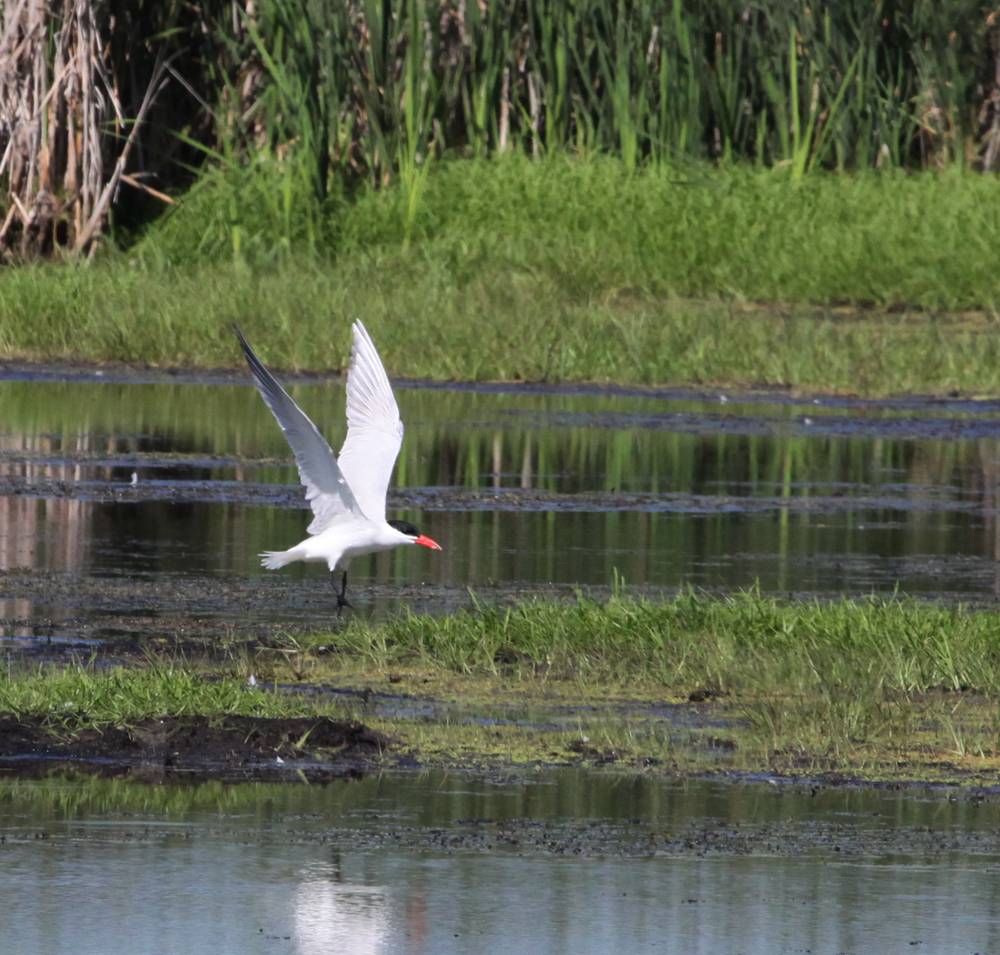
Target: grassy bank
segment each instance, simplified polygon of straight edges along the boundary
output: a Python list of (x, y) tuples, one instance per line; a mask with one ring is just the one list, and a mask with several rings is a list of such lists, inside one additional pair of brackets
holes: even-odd
[(359, 316), (368, 324), (393, 374), (439, 378), (786, 384), (805, 389), (886, 392), (1000, 391), (1000, 367), (993, 330), (1000, 289), (991, 266), (1000, 255), (1000, 180), (963, 173), (789, 178), (784, 170), (656, 168), (629, 175), (619, 161), (525, 160), (441, 163), (431, 170), (412, 223), (406, 193), (391, 189), (328, 202), (319, 216), (309, 198), (284, 188), (281, 169), (233, 170), (206, 179), (179, 210), (128, 250), (89, 267), (25, 267), (0, 273), (0, 357), (214, 365), (238, 363), (229, 324), (238, 321), (269, 363), (283, 367), (339, 368), (347, 361), (347, 321)]
[[(13, 672), (0, 681), (0, 711), (47, 716), (55, 733), (71, 732), (74, 725), (191, 714), (338, 715), (362, 720), (396, 741), (387, 759), (406, 754), (427, 765), (491, 765), (578, 762), (693, 772), (722, 769), (795, 773), (844, 772), (875, 778), (940, 778), (959, 772), (969, 778), (992, 778), (1000, 768), (1000, 725), (995, 712), (1000, 690), (1000, 613), (900, 602), (793, 603), (743, 593), (723, 599), (689, 595), (663, 603), (618, 596), (603, 605), (584, 599), (573, 605), (530, 603), (512, 610), (483, 609), (446, 618), (405, 615), (374, 627), (356, 622), (337, 634), (320, 634), (267, 649), (232, 644), (228, 661), (96, 673), (89, 670)], [(409, 717), (369, 706), (363, 691), (433, 701), (433, 719), (418, 704)], [(274, 688), (280, 683), (350, 687), (358, 694), (340, 705)], [(262, 687), (248, 690), (245, 679), (253, 671)], [(524, 726), (503, 719), (516, 711)]]

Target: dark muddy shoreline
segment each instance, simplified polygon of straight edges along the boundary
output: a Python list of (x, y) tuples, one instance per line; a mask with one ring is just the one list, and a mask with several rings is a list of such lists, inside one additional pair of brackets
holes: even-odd
[[(142, 784), (183, 785), (212, 781), (322, 784), (366, 777), (374, 773), (444, 770), (479, 781), (506, 782), (514, 775), (567, 770), (611, 773), (624, 779), (653, 776), (668, 780), (759, 786), (816, 797), (827, 791), (888, 792), (976, 805), (1000, 801), (1000, 783), (986, 786), (961, 770), (944, 780), (883, 780), (837, 771), (800, 774), (709, 770), (683, 771), (667, 767), (623, 764), (588, 746), (570, 747), (563, 757), (533, 764), (469, 762), (445, 766), (395, 754), (392, 740), (360, 723), (310, 719), (265, 719), (229, 716), (215, 721), (205, 717), (147, 719), (128, 726), (105, 725), (57, 731), (41, 719), (0, 714), (0, 779), (49, 779), (64, 776), (127, 780)], [(753, 851), (745, 833), (702, 833), (696, 847), (688, 836), (673, 845), (662, 842), (655, 853), (678, 851), (685, 855), (694, 848), (728, 852)], [(382, 847), (386, 839), (397, 848), (427, 846), (427, 833), (410, 829), (403, 837), (394, 829), (352, 836), (368, 849)], [(463, 820), (475, 834), (460, 835), (453, 848), (485, 849), (479, 840), (492, 834), (490, 820)], [(555, 852), (578, 851), (600, 834), (574, 831)], [(496, 842), (511, 841), (497, 832)]]
[(391, 743), (385, 736), (357, 722), (302, 718), (270, 719), (241, 716), (213, 718), (204, 716), (149, 718), (126, 725), (107, 724), (59, 728), (46, 718), (0, 713), (0, 776), (38, 776), (69, 768), (105, 777), (134, 777), (148, 781), (178, 779), (285, 780), (301, 778), (314, 782), (369, 773)]
[[(943, 761), (901, 763), (892, 777), (882, 778), (848, 770), (820, 769), (823, 760), (804, 760), (801, 773), (786, 765), (754, 770), (726, 768), (727, 756), (740, 745), (733, 738), (746, 724), (730, 707), (694, 692), (686, 704), (633, 699), (594, 699), (576, 704), (548, 702), (515, 703), (492, 700), (444, 699), (363, 685), (276, 684), (284, 692), (326, 695), (358, 708), (364, 720), (397, 722), (404, 727), (420, 723), (512, 731), (521, 735), (550, 734), (549, 752), (543, 759), (508, 753), (427, 752), (375, 730), (359, 719), (339, 720), (323, 717), (269, 718), (236, 715), (145, 718), (125, 724), (87, 723), (71, 718), (61, 721), (46, 715), (0, 713), (0, 778), (46, 778), (66, 773), (158, 783), (200, 782), (206, 780), (319, 783), (403, 770), (451, 772), (500, 783), (515, 775), (568, 769), (608, 773), (625, 778), (652, 778), (764, 785), (817, 795), (826, 790), (888, 791), (979, 803), (1000, 801), (1000, 778)], [(653, 733), (682, 733), (690, 750), (702, 752), (701, 766), (683, 766), (637, 752), (627, 755), (573, 730), (594, 714)]]

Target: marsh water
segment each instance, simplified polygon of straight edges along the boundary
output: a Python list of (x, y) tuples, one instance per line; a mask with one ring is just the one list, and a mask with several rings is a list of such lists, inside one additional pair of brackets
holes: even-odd
[[(389, 507), (443, 545), (442, 553), (409, 548), (354, 562), (350, 587), (358, 614), (372, 614), (403, 606), (442, 612), (468, 604), (470, 587), (481, 600), (610, 588), (617, 578), (640, 592), (669, 593), (689, 585), (719, 592), (758, 585), (765, 592), (821, 595), (901, 592), (950, 599), (994, 601), (1000, 591), (998, 480), (1000, 473), (1000, 403), (970, 400), (870, 402), (847, 399), (792, 399), (781, 393), (741, 396), (618, 389), (497, 386), (424, 386), (403, 383), (397, 393), (407, 431)], [(309, 520), (287, 446), (268, 410), (240, 375), (182, 377), (19, 370), (0, 380), (0, 640), (20, 644), (91, 641), (143, 632), (191, 633), (327, 626), (334, 608), (328, 576), (317, 564), (265, 573), (254, 555), (300, 541)], [(343, 389), (339, 381), (304, 380), (290, 390), (337, 448), (343, 433)]]
[[(702, 782), (552, 770), (507, 778), (399, 773), (320, 785), (255, 783), (170, 785), (66, 776), (0, 779), (0, 953), (41, 953), (468, 952), (1000, 952), (1000, 802), (993, 792), (850, 790), (775, 782)], [(403, 605), (442, 613), (478, 600), (608, 591), (617, 578), (641, 593), (668, 594), (689, 585), (719, 591), (758, 585), (765, 592), (826, 596), (878, 592), (992, 603), (1000, 592), (1000, 403), (981, 401), (864, 401), (621, 390), (410, 385), (397, 391), (407, 435), (389, 505), (445, 547), (440, 554), (413, 547), (353, 564), (350, 594), (357, 614), (378, 616)], [(21, 368), (0, 375), (0, 646), (7, 654), (38, 653), (164, 633), (199, 636), (328, 626), (335, 604), (326, 574), (317, 567), (262, 571), (255, 554), (297, 543), (309, 521), (284, 439), (256, 394), (240, 377), (228, 374), (180, 377)], [(337, 447), (344, 427), (341, 384), (305, 379), (291, 390)]]
[(571, 955), (649, 952), (688, 953), (980, 953), (1000, 951), (1000, 806), (995, 797), (954, 799), (947, 790), (852, 790), (603, 776), (564, 770), (494, 780), (435, 773), (386, 775), (318, 787), (258, 784), (167, 787), (67, 779), (0, 783), (0, 952), (21, 955), (288, 953), (565, 953)]

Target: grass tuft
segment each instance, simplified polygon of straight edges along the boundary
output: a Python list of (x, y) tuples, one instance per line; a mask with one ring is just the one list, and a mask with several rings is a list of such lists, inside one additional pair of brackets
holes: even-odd
[(8, 712), (19, 718), (28, 715), (45, 717), (53, 727), (69, 728), (102, 723), (127, 724), (145, 719), (169, 717), (249, 715), (272, 718), (315, 715), (316, 707), (262, 685), (249, 688), (244, 680), (219, 676), (209, 678), (197, 669), (179, 662), (160, 662), (141, 669), (126, 668), (98, 669), (82, 665), (60, 668), (45, 666), (26, 672), (12, 672), (0, 680), (0, 712)]

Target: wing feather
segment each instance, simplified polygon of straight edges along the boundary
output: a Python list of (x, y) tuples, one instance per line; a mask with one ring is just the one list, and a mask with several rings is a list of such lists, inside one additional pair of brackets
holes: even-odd
[(356, 321), (353, 326), (354, 343), (346, 387), (348, 432), (338, 458), (340, 469), (364, 515), (370, 520), (380, 523), (385, 520), (386, 492), (402, 442), (404, 430), (391, 386), (378, 353), (362, 322)]
[(330, 446), (312, 422), (261, 363), (238, 329), (234, 326), (255, 384), (264, 400), (276, 418), (293, 452), (301, 480), (306, 489), (306, 497), (314, 514), (314, 519), (308, 528), (308, 533), (314, 535), (323, 532), (338, 516), (359, 515), (363, 512)]

